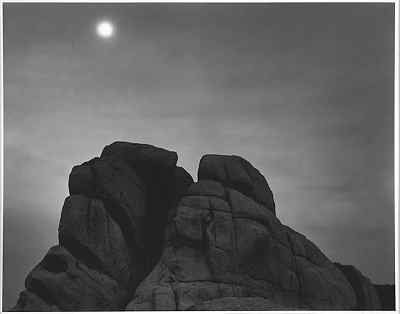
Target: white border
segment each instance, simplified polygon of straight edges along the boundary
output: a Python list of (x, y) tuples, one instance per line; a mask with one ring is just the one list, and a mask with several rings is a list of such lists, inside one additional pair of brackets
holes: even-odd
[(0, 65), (1, 69), (0, 78), (1, 91), (0, 92), (1, 101), (0, 110), (0, 146), (1, 144), (0, 153), (0, 212), (1, 216), (0, 223), (0, 242), (1, 240), (0, 249), (0, 267), (1, 271), (0, 278), (0, 311), (2, 310), (3, 304), (3, 277), (3, 239), (4, 241), (3, 232), (3, 220), (4, 222), (3, 207), (4, 203), (3, 202), (4, 178), (4, 115), (4, 96), (3, 73), (4, 69), (3, 56), (3, 8), (2, 1), (0, 0), (1, 4), (0, 9), (0, 60), (1, 58)]
[[(274, 0), (267, 1), (219, 0), (198, 1), (170, 0), (163, 0), (153, 1), (139, 0), (135, 1), (123, 0), (112, 2), (105, 0), (90, 1), (68, 0), (55, 1), (47, 0), (30, 0), (18, 1), (10, 0), (6, 1), (0, 0), (0, 25), (0, 63), (0, 80), (1, 88), (0, 93), (1, 97), (0, 116), (0, 214), (1, 212), (0, 239), (1, 243), (0, 248), (0, 267), (1, 271), (0, 278), (0, 313), (2, 309), (3, 285), (3, 223), (4, 217), (3, 213), (4, 167), (4, 88), (3, 73), (4, 69), (3, 56), (3, 3), (22, 3), (22, 2), (35, 3), (104, 3), (116, 4), (121, 3), (146, 3), (150, 2), (163, 3), (245, 3), (319, 3), (395, 3), (395, 31), (394, 90), (394, 176), (394, 206), (395, 240), (395, 301), (396, 299), (395, 311), (358, 311), (361, 313), (393, 313), (400, 310), (399, 265), (399, 250), (398, 246), (399, 236), (398, 226), (399, 218), (399, 128), (399, 28), (399, 0), (358, 0), (348, 1), (344, 0), (326, 1), (311, 0), (307, 1), (291, 0), (282, 1)], [(308, 311), (240, 311), (240, 313), (246, 313), (251, 314), (258, 313), (282, 313), (307, 314), (311, 312), (316, 313), (344, 313), (353, 311)], [(234, 311), (197, 311), (191, 313), (206, 313), (210, 314), (227, 313), (239, 313)], [(176, 311), (156, 311), (161, 314), (164, 313), (168, 314)], [(95, 313), (93, 312), (78, 312), (81, 313)], [(140, 313), (154, 313), (145, 311)], [(30, 312), (33, 313), (44, 313), (42, 312)], [(105, 313), (115, 313), (113, 312), (102, 312)]]
[(395, 3), (395, 64), (394, 89), (395, 93), (394, 98), (394, 116), (395, 120), (394, 135), (394, 143), (395, 155), (394, 162), (395, 180), (394, 185), (395, 203), (394, 201), (395, 209), (395, 276), (395, 297), (396, 303), (395, 308), (397, 312), (399, 309), (399, 302), (400, 298), (399, 293), (399, 251), (398, 247), (399, 235), (398, 231), (399, 213), (399, 4), (398, 0)]
[(196, 0), (160, 0), (156, 1), (142, 0), (133, 1), (127, 0), (116, 0), (118, 1), (102, 0), (85, 1), (77, 0), (57, 0), (59, 1), (51, 0), (5, 0), (0, 0), (0, 2), (5, 3), (71, 3), (89, 3), (93, 4), (100, 3), (112, 4), (127, 3), (205, 3), (203, 4), (212, 3), (241, 3), (245, 4), (254, 3), (285, 3), (289, 4), (294, 3), (301, 3), (305, 4), (310, 3), (320, 4), (337, 3), (396, 3), (400, 0), (355, 0), (351, 1), (345, 0), (335, 0), (331, 1), (323, 0), (310, 0), (306, 1), (296, 0), (271, 0), (267, 1), (259, 0), (248, 0), (250, 1), (242, 0), (208, 0), (204, 1)]

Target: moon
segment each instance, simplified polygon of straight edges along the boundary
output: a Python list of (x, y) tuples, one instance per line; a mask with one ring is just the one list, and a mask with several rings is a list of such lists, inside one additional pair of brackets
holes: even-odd
[(113, 24), (109, 21), (107, 21), (105, 20), (98, 23), (96, 28), (97, 34), (99, 37), (106, 38), (112, 37), (114, 33), (114, 28)]

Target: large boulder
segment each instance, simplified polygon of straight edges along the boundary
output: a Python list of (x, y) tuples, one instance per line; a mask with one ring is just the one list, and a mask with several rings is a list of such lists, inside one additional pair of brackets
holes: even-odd
[(123, 287), (136, 286), (143, 278), (144, 268), (141, 261), (139, 254), (132, 249), (127, 243), (118, 224), (113, 220), (106, 210), (102, 201), (97, 199), (92, 199), (82, 195), (74, 195), (67, 198), (64, 203), (59, 226), (59, 243), (81, 259), (88, 266), (100, 270), (114, 279)]
[(27, 290), (25, 290), (20, 293), (19, 298), (16, 305), (10, 310), (19, 312), (24, 311), (30, 311), (33, 309), (36, 311), (50, 312), (55, 311), (57, 312), (61, 310), (56, 306), (48, 303), (39, 297), (35, 294)]
[[(170, 310), (211, 309), (213, 305), (224, 310), (241, 309), (252, 309), (248, 298), (257, 298), (259, 306), (258, 310), (281, 309), (352, 309), (356, 304), (356, 299), (353, 289), (344, 276), (316, 246), (304, 236), (281, 224), (273, 212), (260, 197), (251, 187), (251, 176), (231, 165), (249, 164), (234, 156), (212, 156), (202, 158), (199, 169), (199, 181), (190, 187), (173, 212), (167, 228), (165, 246), (160, 260), (153, 270), (139, 286), (132, 301), (127, 306), (126, 310)], [(260, 188), (256, 191), (268, 191), (267, 184)], [(270, 202), (274, 199), (270, 193)], [(232, 298), (233, 302), (226, 302)]]
[(374, 286), (379, 296), (380, 302), (381, 302), (382, 310), (389, 310), (393, 311), (396, 309), (395, 306), (395, 299), (396, 301), (395, 292), (395, 287), (394, 285), (384, 284), (376, 284)]
[(174, 168), (177, 162), (178, 157), (176, 152), (171, 151), (148, 144), (124, 142), (118, 141), (106, 146), (101, 153), (101, 157), (108, 157), (112, 156), (127, 162), (133, 167), (137, 169), (141, 168), (150, 171), (152, 167), (170, 168)]
[(272, 192), (264, 176), (246, 160), (241, 157), (237, 156), (215, 155), (209, 154), (203, 156), (200, 162), (198, 173), (198, 180), (214, 180), (223, 183), (225, 187), (230, 187), (236, 190), (258, 202), (274, 213), (275, 213), (275, 204)]
[(376, 292), (371, 282), (353, 267), (333, 264), (320, 249), (303, 235), (282, 224), (276, 216), (273, 195), (264, 176), (246, 160), (237, 156), (207, 155), (201, 159), (198, 172), (199, 181), (195, 183), (185, 169), (176, 166), (177, 153), (146, 144), (116, 142), (104, 148), (100, 156), (73, 168), (69, 178), (70, 195), (64, 202), (59, 227), (59, 245), (53, 247), (27, 277), (24, 290), (13, 310), (20, 311), (164, 310), (330, 310), (379, 309), (379, 296), (385, 309), (394, 309), (394, 288), (376, 286)]
[(134, 170), (124, 161), (120, 159), (111, 159), (95, 158), (90, 161), (74, 167), (71, 172), (69, 179), (69, 185), (70, 195), (84, 195), (102, 200), (110, 214), (121, 227), (127, 240), (134, 243), (135, 245), (143, 247), (143, 224), (146, 213), (146, 206), (147, 188), (143, 181)]
[[(25, 285), (27, 290), (40, 298), (49, 305), (58, 307), (61, 311), (73, 311), (82, 310), (86, 311), (101, 310), (118, 310), (123, 296), (117, 282), (108, 276), (97, 271), (89, 267), (74, 257), (65, 248), (58, 246), (53, 246), (43, 259), (29, 274), (26, 279)], [(24, 308), (23, 310), (34, 310), (32, 308)], [(37, 303), (31, 305), (36, 307)], [(40, 308), (33, 308), (38, 311)]]
[(151, 249), (150, 256), (161, 250), (163, 229), (170, 209), (175, 206), (181, 195), (193, 181), (190, 175), (181, 167), (176, 167), (177, 153), (146, 144), (116, 142), (105, 147), (100, 157), (91, 160), (73, 168), (69, 178), (69, 189), (71, 195), (81, 194), (102, 200), (113, 219), (119, 224), (128, 242), (142, 249)]
[(377, 310), (381, 309), (381, 303), (377, 292), (375, 288), (369, 279), (362, 274), (358, 269), (351, 265), (343, 265), (339, 263), (335, 263), (336, 267), (341, 270), (353, 288), (355, 292), (357, 300), (357, 303), (354, 309), (361, 310)]
[(150, 271), (158, 260), (161, 253), (164, 231), (170, 210), (174, 208), (181, 196), (193, 182), (191, 176), (182, 168), (176, 166), (177, 153), (150, 145), (121, 142), (117, 142), (105, 147), (100, 156), (73, 168), (69, 177), (70, 196), (65, 200), (59, 226), (59, 246), (52, 248), (43, 260), (28, 276), (26, 282), (27, 290), (21, 294), (16, 308), (26, 311), (57, 308), (61, 310), (116, 310), (124, 308), (138, 284)]

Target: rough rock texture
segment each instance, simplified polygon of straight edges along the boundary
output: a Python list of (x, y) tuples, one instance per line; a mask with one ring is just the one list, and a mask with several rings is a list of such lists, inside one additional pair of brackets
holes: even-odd
[[(315, 245), (300, 234), (281, 224), (272, 210), (264, 204), (273, 204), (272, 195), (265, 181), (255, 176), (247, 173), (258, 174), (250, 164), (235, 156), (226, 156), (208, 155), (202, 158), (199, 169), (199, 181), (191, 186), (176, 208), (167, 228), (166, 243), (162, 257), (151, 273), (139, 286), (132, 301), (128, 305), (127, 310), (181, 310), (210, 308), (210, 304), (220, 307), (224, 304), (228, 305), (222, 298), (236, 298), (239, 303), (241, 298), (253, 297), (262, 298), (259, 310), (275, 308), (340, 309), (353, 309), (356, 304), (356, 298), (353, 290), (343, 274), (331, 263)], [(241, 309), (252, 309), (247, 299), (237, 305)], [(265, 182), (265, 186), (261, 186), (261, 182)], [(256, 181), (251, 181), (254, 176)]]
[[(380, 308), (378, 297), (370, 281), (354, 268), (333, 263), (307, 238), (281, 223), (276, 216), (273, 195), (264, 176), (246, 160), (238, 156), (204, 155), (200, 162), (197, 182), (182, 168), (177, 166), (177, 153), (145, 144), (116, 142), (105, 147), (100, 156), (73, 168), (69, 177), (70, 194), (64, 202), (59, 227), (59, 244), (51, 248), (41, 262), (28, 274), (23, 292), (13, 310), (22, 311), (163, 310), (272, 310), (317, 309), (336, 310)], [(388, 288), (376, 288), (385, 307), (391, 307)]]
[(12, 309), (15, 311), (43, 311), (45, 312), (60, 311), (60, 310), (57, 306), (49, 304), (35, 294), (32, 293), (27, 290), (23, 290), (25, 291), (21, 292), (16, 306)]
[(114, 279), (124, 287), (128, 287), (133, 280), (142, 276), (144, 269), (142, 262), (139, 256), (135, 256), (134, 251), (126, 242), (119, 226), (110, 216), (107, 212), (102, 201), (97, 199), (92, 199), (82, 195), (73, 195), (66, 199), (63, 208), (59, 228), (59, 243), (80, 258), (85, 264), (94, 268), (100, 270)]
[(395, 310), (395, 286), (393, 285), (374, 285), (375, 288), (379, 296), (381, 302), (382, 310)]
[(353, 288), (355, 292), (357, 300), (357, 303), (354, 309), (363, 310), (377, 310), (381, 309), (381, 305), (379, 297), (377, 292), (375, 288), (368, 278), (362, 275), (363, 274), (352, 265), (343, 265), (339, 263), (334, 264), (340, 269), (347, 279)]
[(137, 174), (124, 160), (107, 158), (107, 159), (94, 158), (88, 162), (73, 168), (69, 180), (69, 189), (71, 195), (85, 195), (89, 197), (101, 199), (105, 204), (113, 219), (118, 222), (122, 229), (127, 240), (143, 247), (143, 236), (141, 228), (146, 212), (146, 186)]
[(214, 180), (222, 183), (224, 186), (233, 188), (263, 205), (268, 209), (275, 213), (275, 205), (273, 195), (264, 176), (246, 160), (238, 156), (212, 155), (206, 155), (201, 158), (198, 173), (198, 177), (199, 181), (205, 179)]
[(238, 311), (242, 310), (249, 311), (260, 311), (260, 309), (267, 310), (274, 310), (278, 311), (291, 310), (298, 310), (295, 308), (290, 308), (281, 306), (278, 304), (274, 303), (267, 299), (259, 297), (242, 297), (238, 298), (234, 297), (225, 297), (203, 302), (199, 304), (192, 306), (187, 310), (210, 311), (217, 311), (230, 310)]
[(31, 271), (26, 279), (25, 285), (28, 291), (33, 293), (50, 305), (55, 306), (64, 311), (72, 311), (78, 309), (87, 311), (99, 309), (112, 310), (118, 309), (122, 297), (123, 297), (116, 281), (109, 277), (95, 270), (90, 268), (76, 259), (65, 248), (58, 246), (54, 246), (49, 251), (41, 262)]
[(66, 198), (62, 211), (59, 227), (59, 245), (51, 249), (42, 261), (29, 274), (26, 281), (26, 290), (22, 293), (14, 310), (35, 310), (56, 309), (72, 311), (81, 310), (114, 310), (123, 309), (132, 296), (137, 285), (151, 270), (161, 254), (163, 235), (169, 211), (175, 207), (181, 196), (193, 181), (190, 175), (182, 168), (176, 166), (177, 153), (149, 145), (121, 142), (117, 142), (105, 147), (101, 155), (72, 169), (69, 179), (70, 196)]

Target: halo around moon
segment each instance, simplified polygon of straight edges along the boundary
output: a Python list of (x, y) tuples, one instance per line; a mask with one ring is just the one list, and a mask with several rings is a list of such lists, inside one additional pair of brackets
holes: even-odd
[(98, 36), (104, 38), (108, 38), (113, 36), (114, 32), (114, 28), (113, 24), (109, 21), (104, 20), (104, 21), (99, 22), (96, 27), (96, 31)]

